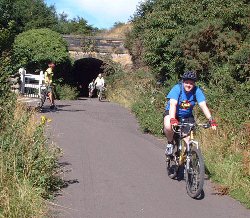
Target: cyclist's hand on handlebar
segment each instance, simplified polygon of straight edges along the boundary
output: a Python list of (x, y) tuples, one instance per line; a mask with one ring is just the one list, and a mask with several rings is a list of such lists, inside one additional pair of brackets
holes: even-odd
[(170, 120), (170, 124), (175, 126), (178, 125), (178, 120), (174, 118), (171, 118)]
[(213, 130), (217, 130), (216, 129), (218, 125), (214, 119), (210, 119), (209, 122)]

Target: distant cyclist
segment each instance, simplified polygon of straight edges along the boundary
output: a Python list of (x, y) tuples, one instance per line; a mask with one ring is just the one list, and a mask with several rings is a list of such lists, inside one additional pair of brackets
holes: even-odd
[(103, 76), (102, 78), (102, 74), (99, 74), (97, 78), (95, 80), (95, 85), (98, 92), (98, 93), (104, 89), (105, 82)]
[(55, 64), (52, 62), (51, 61), (48, 65), (48, 68), (45, 72), (45, 82), (48, 93), (48, 95), (50, 102), (50, 109), (56, 109), (54, 101), (53, 82), (53, 78), (54, 74), (53, 71), (55, 67)]
[(95, 88), (95, 79), (94, 79), (89, 83), (88, 87), (89, 93), (89, 97), (90, 99), (93, 95)]
[[(194, 123), (193, 109), (197, 101), (199, 106), (208, 120), (212, 127), (212, 129), (216, 130), (217, 123), (216, 122), (211, 115), (210, 111), (207, 106), (205, 96), (201, 89), (195, 85), (197, 78), (195, 72), (190, 71), (184, 73), (182, 77), (182, 81), (174, 86), (171, 90), (166, 97), (169, 100), (165, 108), (164, 119), (164, 132), (167, 138), (168, 142), (167, 147), (165, 153), (168, 158), (172, 154), (173, 148), (173, 136), (174, 134), (172, 128), (173, 125), (177, 125), (180, 120), (184, 118), (184, 122)], [(189, 137), (187, 137), (184, 139), (187, 144)]]

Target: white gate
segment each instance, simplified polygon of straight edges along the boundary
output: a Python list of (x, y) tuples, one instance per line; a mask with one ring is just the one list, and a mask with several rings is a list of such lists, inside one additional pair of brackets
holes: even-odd
[(21, 94), (27, 97), (36, 98), (40, 98), (41, 94), (41, 88), (44, 82), (44, 74), (41, 70), (39, 75), (31, 74), (26, 74), (26, 70), (24, 68), (20, 68), (19, 71), (19, 72), (21, 79), (21, 85), (20, 89)]

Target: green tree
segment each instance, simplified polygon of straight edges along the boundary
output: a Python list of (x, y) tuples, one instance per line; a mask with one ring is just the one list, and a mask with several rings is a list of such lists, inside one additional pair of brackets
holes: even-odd
[(90, 25), (87, 22), (84, 18), (79, 17), (71, 19), (67, 19), (67, 14), (63, 13), (59, 15), (58, 33), (59, 32), (63, 34), (73, 34), (86, 35), (90, 35), (98, 29), (94, 28)]
[(13, 53), (14, 57), (13, 57), (16, 64), (15, 68), (24, 67), (31, 70), (39, 69), (44, 69), (49, 61), (53, 61), (59, 64), (69, 61), (69, 57), (67, 49), (67, 44), (60, 34), (49, 29), (40, 29), (30, 30), (22, 33), (17, 36), (14, 43), (13, 48)]
[(41, 28), (48, 28), (55, 29), (56, 26), (58, 22), (57, 14), (54, 6), (47, 6), (44, 2), (44, 0), (16, 0), (15, 6), (14, 6), (18, 16), (18, 21), (20, 18), (20, 22), (23, 27), (24, 31), (32, 29)]
[(7, 26), (10, 21), (14, 21), (16, 25), (16, 32), (19, 33), (26, 30), (37, 28), (55, 28), (58, 22), (57, 13), (56, 15), (55, 7), (53, 6), (48, 7), (43, 0), (11, 0), (13, 1), (7, 0), (0, 0), (0, 22), (3, 26)]

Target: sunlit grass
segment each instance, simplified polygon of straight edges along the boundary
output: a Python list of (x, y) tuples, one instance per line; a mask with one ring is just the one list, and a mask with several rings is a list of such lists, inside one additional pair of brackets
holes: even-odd
[(0, 139), (0, 217), (21, 217), (25, 218), (30, 217), (47, 217), (48, 210), (44, 199), (52, 196), (53, 190), (57, 189), (59, 179), (54, 176), (56, 167), (57, 167), (56, 161), (59, 154), (60, 150), (48, 143), (45, 137), (44, 132), (48, 119), (45, 117), (41, 119), (39, 115), (34, 111), (29, 110), (25, 105), (19, 104), (16, 103), (14, 113), (6, 118), (8, 121), (4, 129), (1, 130)]

